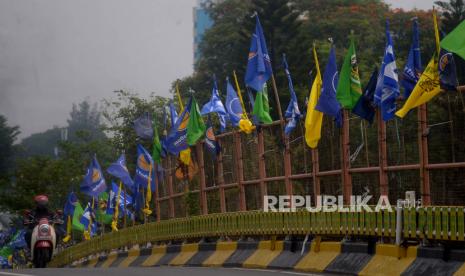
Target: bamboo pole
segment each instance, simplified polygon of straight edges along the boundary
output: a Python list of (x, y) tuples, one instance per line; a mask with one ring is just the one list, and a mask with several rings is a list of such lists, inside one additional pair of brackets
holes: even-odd
[(342, 137), (341, 141), (342, 145), (342, 171), (343, 187), (344, 203), (349, 204), (352, 191), (352, 183), (351, 176), (349, 171), (350, 167), (350, 152), (349, 129), (349, 116), (348, 111), (344, 108), (343, 115), (343, 122)]
[(246, 211), (246, 202), (244, 182), (243, 164), (242, 149), (242, 142), (241, 137), (239, 132), (235, 132), (234, 135), (235, 155), (236, 173), (237, 181), (239, 189), (239, 211)]
[(425, 207), (431, 205), (430, 182), (428, 167), (428, 155), (427, 132), (427, 108), (426, 104), (424, 104), (419, 106), (418, 111), (418, 135), (419, 143), (420, 165), (420, 171), (421, 189), (422, 203)]
[(378, 128), (378, 148), (379, 154), (378, 152), (379, 160), (379, 179), (380, 195), (388, 196), (389, 192), (388, 180), (387, 175), (386, 169), (388, 165), (387, 162), (387, 157), (386, 134), (386, 125), (382, 118), (381, 111), (379, 108), (376, 113)]
[(319, 163), (318, 148), (314, 148), (316, 149), (311, 149), (312, 159), (312, 176), (313, 180), (314, 196), (314, 202), (316, 207), (318, 203), (317, 200), (317, 196), (321, 195), (320, 182), (320, 178), (318, 177), (319, 169)]
[(198, 164), (200, 177), (200, 201), (201, 213), (204, 215), (208, 214), (208, 205), (206, 191), (206, 183), (205, 174), (204, 159), (202, 147), (202, 143), (197, 143), (196, 148), (198, 160)]
[[(220, 210), (222, 213), (226, 212), (226, 206), (224, 186), (225, 182), (224, 177), (223, 158), (223, 155), (222, 150), (217, 156), (217, 166), (218, 184), (219, 188), (220, 204)], [(218, 143), (221, 149), (221, 139), (218, 139)]]

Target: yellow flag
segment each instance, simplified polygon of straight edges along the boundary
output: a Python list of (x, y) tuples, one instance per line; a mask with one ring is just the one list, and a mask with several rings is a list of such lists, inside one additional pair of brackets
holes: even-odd
[(250, 134), (256, 128), (248, 117), (247, 114), (243, 100), (242, 95), (240, 88), (235, 71), (233, 71), (233, 74), (236, 87), (238, 96), (242, 107), (243, 112), (242, 113), (242, 117), (239, 122), (239, 127), (241, 131), (247, 134)]
[(179, 154), (179, 158), (181, 162), (187, 166), (190, 164), (191, 160), (191, 152), (190, 148), (186, 148), (188, 149), (182, 150)]
[(396, 112), (396, 115), (402, 119), (410, 110), (427, 102), (437, 95), (442, 91), (440, 87), (440, 78), (438, 68), (438, 61), (440, 48), (439, 47), (439, 37), (438, 26), (435, 12), (433, 12), (433, 18), (435, 31), (436, 47), (436, 52), (431, 59), (428, 64), (417, 83), (409, 97), (402, 108)]
[(323, 113), (315, 109), (321, 92), (322, 81), (317, 54), (314, 45), (313, 52), (317, 73), (311, 89), (307, 107), (307, 111), (305, 121), (305, 138), (307, 145), (311, 148), (316, 148), (321, 137), (321, 129), (322, 125)]
[(152, 212), (150, 209), (150, 204), (152, 195), (151, 188), (152, 176), (152, 172), (153, 164), (151, 164), (151, 167), (150, 167), (148, 179), (146, 196), (145, 201), (145, 207), (143, 210), (143, 211), (146, 215), (150, 215)]
[(402, 118), (412, 109), (427, 102), (441, 92), (439, 77), (438, 66), (438, 62), (435, 54), (418, 81), (411, 94), (407, 100), (402, 108), (396, 112), (397, 116)]
[(118, 227), (117, 227), (119, 215), (119, 209), (120, 199), (122, 187), (122, 182), (120, 181), (119, 187), (117, 195), (115, 202), (115, 206), (112, 223), (111, 222), (111, 227), (113, 231), (118, 231)]
[(72, 224), (71, 220), (71, 216), (69, 214), (67, 217), (67, 235), (63, 238), (63, 242), (66, 243), (71, 239)]

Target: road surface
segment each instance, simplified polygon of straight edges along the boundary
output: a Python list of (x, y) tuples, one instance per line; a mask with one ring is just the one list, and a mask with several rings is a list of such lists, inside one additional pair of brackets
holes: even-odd
[(238, 268), (217, 268), (195, 267), (167, 267), (145, 267), (123, 268), (67, 268), (55, 269), (51, 268), (43, 269), (32, 269), (10, 270), (0, 270), (0, 276), (83, 276), (151, 276), (155, 275), (166, 276), (281, 276), (304, 275), (316, 276), (321, 274), (315, 274), (289, 271), (267, 270), (253, 270)]

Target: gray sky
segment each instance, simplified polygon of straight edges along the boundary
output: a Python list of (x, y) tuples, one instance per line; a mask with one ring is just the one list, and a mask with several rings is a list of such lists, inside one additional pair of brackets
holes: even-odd
[(402, 8), (407, 10), (412, 9), (414, 8), (427, 10), (432, 9), (434, 1), (435, 0), (385, 0), (385, 2), (390, 4), (395, 8)]
[[(98, 101), (112, 96), (112, 91), (118, 89), (126, 89), (147, 97), (152, 91), (166, 97), (172, 81), (192, 73), (193, 37), (192, 9), (196, 0), (0, 0), (0, 114), (6, 115), (10, 124), (20, 125), (23, 138), (33, 133), (43, 131), (55, 125), (64, 126), (72, 104), (87, 98), (93, 101)], [(387, 0), (394, 7), (429, 9), (432, 5), (433, 0)]]

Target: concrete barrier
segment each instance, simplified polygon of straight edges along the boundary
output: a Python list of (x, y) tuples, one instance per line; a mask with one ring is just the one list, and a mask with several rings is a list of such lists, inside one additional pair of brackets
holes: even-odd
[[(310, 248), (310, 244), (308, 241), (304, 246), (303, 242), (287, 241), (287, 240), (283, 242), (283, 249), (281, 253), (268, 264), (268, 268), (275, 269), (286, 269), (293, 268), (308, 252)], [(302, 246), (304, 247), (303, 254), (302, 253)]]
[[(284, 241), (252, 241), (196, 243), (172, 245), (157, 245), (151, 248), (140, 249), (135, 247), (127, 252), (120, 252), (112, 251), (109, 255), (91, 258), (80, 263), (75, 267), (114, 267), (170, 265), (181, 266), (241, 267), (254, 268), (290, 269), (300, 271), (368, 276), (374, 275), (465, 275), (465, 249), (446, 249), (442, 247), (420, 247), (414, 246), (404, 247), (388, 244), (371, 245), (361, 242), (348, 242), (322, 241), (319, 236), (304, 245), (300, 242)], [(303, 245), (304, 253), (300, 254)]]
[(363, 269), (372, 258), (372, 254), (369, 253), (373, 251), (369, 246), (368, 243), (358, 242), (343, 242), (342, 247), (341, 254), (337, 255), (333, 260), (324, 270), (324, 272), (333, 273), (338, 273), (356, 275)]

